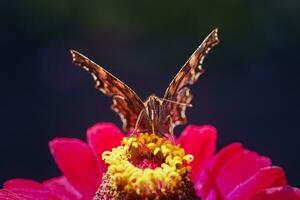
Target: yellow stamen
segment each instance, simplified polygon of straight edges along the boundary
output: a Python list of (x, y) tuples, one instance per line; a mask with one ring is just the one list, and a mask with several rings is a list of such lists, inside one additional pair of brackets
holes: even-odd
[(183, 183), (183, 177), (186, 176), (190, 169), (189, 163), (193, 160), (193, 156), (189, 154), (185, 154), (185, 151), (178, 145), (172, 144), (169, 140), (160, 137), (155, 134), (144, 133), (138, 136), (134, 135), (129, 138), (123, 138), (121, 145), (116, 148), (114, 148), (110, 151), (103, 151), (102, 158), (108, 165), (109, 163), (108, 172), (118, 189), (127, 193), (134, 193), (143, 196), (159, 194), (173, 193), (178, 186)]

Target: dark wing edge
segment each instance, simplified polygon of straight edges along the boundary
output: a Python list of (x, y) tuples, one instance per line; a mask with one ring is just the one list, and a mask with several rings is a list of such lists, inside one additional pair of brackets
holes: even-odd
[(189, 88), (186, 86), (193, 85), (204, 72), (202, 66), (204, 58), (208, 54), (212, 47), (216, 46), (219, 42), (218, 35), (218, 29), (214, 29), (204, 40), (201, 44), (195, 51), (183, 66), (169, 85), (165, 93), (163, 98), (169, 100), (175, 101), (183, 104), (179, 104), (173, 103), (166, 101), (163, 102), (165, 112), (166, 111), (170, 111), (170, 113), (166, 113), (166, 115), (170, 114), (172, 119), (173, 124), (173, 128), (178, 125), (183, 124), (187, 122), (187, 117), (186, 119), (185, 111), (187, 106), (183, 105), (184, 104), (189, 104), (192, 99), (192, 95)]
[(74, 64), (81, 67), (87, 71), (91, 74), (95, 82), (95, 88), (100, 91), (107, 96), (112, 97), (112, 102), (111, 109), (115, 111), (119, 116), (123, 124), (123, 130), (127, 131), (135, 127), (136, 120), (140, 112), (144, 109), (144, 105), (142, 101), (133, 90), (124, 83), (103, 68), (95, 63), (91, 60), (78, 52), (74, 50), (70, 50)]

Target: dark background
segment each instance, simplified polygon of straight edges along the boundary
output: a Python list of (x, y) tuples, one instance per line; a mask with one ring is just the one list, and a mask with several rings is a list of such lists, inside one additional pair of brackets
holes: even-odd
[[(240, 141), (248, 148), (270, 157), (275, 165), (280, 165), (285, 169), (290, 184), (300, 187), (299, 134), (299, 105), (300, 95), (299, 86), (300, 58), (299, 54), (300, 18), (300, 1), (295, 0), (279, 1), (240, 1), (236, 0), (222, 1), (187, 1), (179, 3), (175, 1), (105, 1), (30, 0), (26, 1), (1, 1), (0, 56), (1, 61), (0, 108), (0, 182), (15, 177), (32, 178), (40, 181), (60, 174), (48, 149), (48, 141), (56, 137), (73, 137), (85, 139), (85, 130), (96, 122), (109, 121), (120, 124), (120, 120), (109, 108), (111, 100), (94, 89), (92, 78), (84, 71), (72, 65), (69, 48), (78, 50), (106, 68), (130, 86), (144, 99), (152, 93), (162, 96), (165, 89), (181, 66), (210, 31), (215, 27), (219, 27), (221, 43), (207, 57), (204, 63), (206, 72), (192, 89), (194, 95), (193, 108), (187, 111), (190, 124), (212, 124), (219, 130), (218, 149), (234, 141)], [(174, 130), (179, 134), (183, 127)]]

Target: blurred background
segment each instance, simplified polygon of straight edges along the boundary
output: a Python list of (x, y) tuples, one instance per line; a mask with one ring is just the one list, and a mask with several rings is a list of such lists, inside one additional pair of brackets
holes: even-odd
[[(60, 174), (48, 148), (48, 142), (55, 137), (73, 137), (85, 139), (85, 130), (97, 122), (108, 121), (121, 125), (118, 116), (110, 110), (111, 100), (94, 89), (94, 84), (90, 75), (72, 64), (69, 49), (76, 49), (107, 69), (130, 86), (144, 99), (152, 93), (162, 96), (168, 84), (191, 54), (202, 41), (214, 28), (218, 27), (221, 42), (206, 58), (204, 65), (206, 72), (192, 89), (194, 95), (193, 108), (186, 111), (190, 124), (212, 124), (218, 129), (218, 149), (232, 142), (240, 141), (248, 148), (270, 157), (275, 165), (281, 165), (285, 170), (290, 184), (300, 187), (300, 163), (299, 159), (300, 133), (299, 128), (300, 98), (299, 81), (300, 65), (299, 47), (300, 25), (300, 1), (295, 0), (251, 1), (232, 0), (226, 1), (183, 1), (179, 2), (167, 0), (159, 2), (153, 1), (114, 0), (110, 1), (26, 0), (28, 1), (1, 1), (0, 6), (1, 25), (0, 34), (0, 58), (1, 62), (0, 135), (0, 182), (15, 177), (32, 178), (40, 181)], [(175, 129), (177, 135), (183, 130), (183, 126)]]

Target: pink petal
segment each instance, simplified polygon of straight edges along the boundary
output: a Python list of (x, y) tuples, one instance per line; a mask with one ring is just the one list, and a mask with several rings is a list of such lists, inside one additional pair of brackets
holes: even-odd
[(222, 196), (221, 196), (218, 194), (213, 190), (211, 190), (208, 195), (204, 198), (200, 198), (206, 200), (224, 200), (226, 199)]
[(267, 167), (263, 168), (257, 173), (253, 176), (236, 187), (227, 197), (227, 199), (234, 200), (238, 200), (244, 198), (248, 198), (252, 195), (257, 193), (262, 190), (273, 187), (286, 186), (287, 183), (286, 180), (284, 172), (280, 167), (276, 167), (275, 166), (271, 167)]
[(219, 151), (216, 155), (212, 163), (212, 164), (211, 168), (206, 171), (206, 175), (205, 179), (200, 180), (197, 182), (196, 189), (198, 194), (201, 194), (202, 197), (206, 197), (210, 192), (212, 190), (217, 190), (214, 192), (216, 192), (221, 196), (219, 189), (216, 183), (216, 180), (220, 170), (228, 160), (235, 156), (234, 155), (238, 154), (243, 151), (243, 146), (239, 143), (233, 143), (229, 145), (228, 145)]
[(52, 140), (49, 145), (52, 153), (59, 167), (63, 174), (68, 180), (68, 182), (86, 198), (91, 199), (94, 195), (97, 190), (101, 180), (97, 163), (96, 159), (94, 155), (88, 145), (81, 141), (77, 139), (60, 138)]
[(244, 151), (236, 155), (225, 163), (225, 164), (220, 171), (217, 180), (217, 184), (222, 192), (224, 196), (225, 196), (238, 185), (253, 175), (257, 172), (262, 168), (270, 165), (271, 164), (270, 160), (266, 157), (260, 156), (257, 153), (248, 151), (249, 150), (244, 150)]
[(216, 200), (217, 198), (215, 192), (212, 190), (211, 190), (205, 199), (206, 200)]
[(118, 127), (111, 123), (98, 123), (88, 129), (87, 134), (87, 140), (89, 145), (93, 151), (97, 158), (100, 171), (101, 175), (106, 172), (108, 165), (103, 162), (102, 157), (102, 153), (105, 151), (111, 150), (114, 146), (115, 147), (119, 146), (121, 141), (124, 136), (124, 135), (120, 130)]
[(297, 188), (295, 188), (288, 186), (284, 187), (271, 188), (267, 189), (260, 192), (248, 199), (251, 200), (299, 200), (300, 198), (300, 190)]
[(82, 195), (71, 186), (65, 177), (56, 177), (58, 178), (53, 178), (44, 182), (43, 185), (52, 192), (62, 199), (67, 200), (71, 200), (82, 199)]
[(25, 200), (29, 200), (33, 199), (29, 197), (27, 199), (25, 195), (25, 198), (24, 196), (22, 197), (19, 195), (9, 190), (3, 189), (1, 189), (0, 192), (0, 200), (20, 200), (20, 199)]
[(220, 150), (216, 155), (214, 159), (212, 167), (211, 172), (212, 173), (217, 175), (222, 167), (223, 167), (226, 162), (236, 155), (240, 153), (244, 150), (243, 146), (239, 143), (231, 143), (233, 144), (228, 145)]
[(194, 156), (194, 160), (191, 164), (192, 171), (191, 172), (191, 177), (194, 183), (195, 183), (201, 173), (207, 165), (210, 160), (212, 159), (215, 149), (216, 142), (217, 132), (215, 128), (211, 126), (198, 126), (190, 125), (183, 131), (178, 140), (178, 141), (188, 154), (192, 154)]
[(10, 190), (0, 190), (0, 200), (60, 200), (59, 198), (50, 192), (49, 191), (41, 190), (36, 190), (18, 189), (14, 189)]
[(43, 185), (35, 181), (27, 179), (15, 178), (16, 179), (12, 179), (5, 182), (3, 186), (4, 189), (14, 189), (18, 188), (25, 189), (44, 189)]

